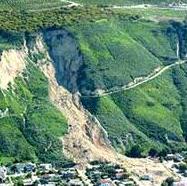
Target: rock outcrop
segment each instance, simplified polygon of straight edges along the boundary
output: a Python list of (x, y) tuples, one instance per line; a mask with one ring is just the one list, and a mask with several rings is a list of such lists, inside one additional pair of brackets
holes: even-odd
[(73, 93), (77, 92), (78, 90), (77, 82), (78, 76), (78, 72), (82, 64), (83, 59), (78, 45), (76, 41), (71, 33), (65, 30), (50, 30), (44, 32), (44, 38), (46, 43), (49, 50), (49, 54), (52, 60), (55, 70), (55, 76), (59, 85), (63, 86), (68, 90)]

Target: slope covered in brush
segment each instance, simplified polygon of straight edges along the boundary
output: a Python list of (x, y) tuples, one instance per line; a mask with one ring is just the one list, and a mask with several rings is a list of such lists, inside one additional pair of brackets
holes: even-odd
[(163, 23), (157, 24), (153, 22), (145, 21), (140, 20), (136, 22), (127, 20), (118, 22), (102, 20), (92, 24), (80, 25), (78, 29), (73, 28), (73, 31), (80, 43), (80, 49), (84, 57), (84, 65), (82, 66), (78, 83), (80, 91), (85, 94), (96, 89), (108, 89), (112, 87), (121, 86), (133, 81), (137, 77), (148, 75), (156, 68), (163, 65), (172, 63), (177, 60), (177, 51), (178, 35), (171, 23)]
[[(116, 149), (123, 153), (130, 153), (132, 148), (139, 144), (142, 154), (147, 154), (152, 147), (159, 152), (166, 149), (178, 150), (182, 148), (186, 148), (185, 141), (185, 116), (186, 110), (184, 98), (185, 86), (185, 72), (186, 64), (176, 66), (165, 72), (153, 80), (131, 90), (125, 91), (121, 91), (117, 94), (112, 94), (108, 96), (88, 97), (99, 90), (113, 89), (115, 87), (120, 87), (134, 81), (138, 78), (143, 78), (147, 76), (157, 68), (175, 63), (180, 60), (185, 60), (186, 56), (186, 25), (178, 22), (168, 21), (158, 23), (150, 21), (129, 19), (121, 20), (111, 20), (104, 19), (91, 23), (85, 23), (79, 24), (79, 27), (72, 26), (66, 27), (66, 31), (51, 29), (50, 37), (46, 34), (46, 43), (48, 47), (56, 69), (56, 76), (60, 84), (73, 93), (80, 92), (85, 107), (98, 118), (102, 125), (109, 134), (109, 138)], [(178, 77), (182, 73), (183, 80)], [(179, 85), (183, 92), (179, 92)], [(67, 53), (72, 50), (77, 52)], [(61, 51), (59, 54), (55, 51)]]
[[(187, 108), (186, 99), (186, 64), (176, 66), (161, 74), (153, 80), (129, 90), (106, 96), (90, 97), (93, 93), (114, 88), (119, 88), (127, 84), (146, 77), (155, 70), (176, 62), (180, 60), (185, 60), (187, 51), (186, 43), (187, 38), (186, 23), (167, 20), (176, 13), (173, 9), (167, 18), (164, 11), (160, 13), (165, 19), (160, 21), (160, 17), (155, 21), (146, 20), (132, 12), (129, 16), (127, 12), (91, 7), (86, 7), (83, 12), (84, 7), (70, 9), (64, 9), (47, 12), (14, 12), (4, 11), (0, 12), (1, 27), (0, 38), (0, 53), (10, 49), (21, 49), (24, 44), (28, 46), (32, 36), (42, 35), (48, 55), (50, 56), (55, 69), (57, 82), (72, 93), (80, 96), (84, 105), (99, 121), (108, 134), (112, 145), (120, 152), (132, 155), (131, 151), (134, 147), (138, 147), (143, 155), (148, 153), (152, 147), (160, 152), (164, 149), (177, 150), (186, 147), (186, 112)], [(26, 60), (26, 69), (21, 77), (17, 77), (13, 86), (9, 86), (7, 90), (0, 90), (0, 96), (1, 100), (0, 105), (1, 114), (0, 123), (0, 135), (1, 139), (0, 146), (0, 155), (5, 160), (38, 160), (46, 161), (55, 160), (63, 161), (64, 157), (62, 152), (63, 148), (59, 137), (63, 137), (67, 130), (67, 123), (62, 114), (49, 102), (48, 81), (36, 63), (47, 56), (40, 53), (34, 56), (30, 56), (30, 48)], [(85, 130), (90, 134), (89, 125)], [(8, 33), (12, 29), (14, 34)], [(154, 17), (158, 14), (154, 12)], [(181, 13), (182, 17), (186, 16)]]
[[(122, 152), (130, 152), (132, 147), (138, 144), (143, 154), (148, 152), (151, 148), (161, 151), (165, 148), (176, 150), (186, 147), (185, 143), (186, 133), (186, 107), (185, 94), (186, 86), (185, 82), (186, 76), (186, 64), (171, 69), (155, 79), (149, 82), (135, 88), (106, 96), (97, 97), (97, 98), (83, 96), (82, 100), (85, 106), (94, 114), (95, 114), (108, 132), (114, 147)], [(101, 31), (99, 25), (97, 28), (97, 43), (94, 43), (95, 49), (91, 56), (93, 60), (88, 60), (90, 55), (90, 49), (93, 45), (88, 39), (86, 45), (84, 42), (83, 53), (87, 50), (85, 63), (85, 67), (81, 73), (85, 75), (83, 78), (81, 74), (80, 85), (83, 85), (82, 93), (90, 93), (84, 89), (86, 84), (88, 90), (93, 85), (99, 89), (106, 89), (112, 86), (120, 86), (134, 79), (136, 77), (140, 77), (145, 75), (147, 70), (149, 71), (156, 66), (172, 64), (180, 58), (185, 60), (186, 56), (186, 38), (187, 36), (186, 25), (173, 22), (156, 23), (152, 22), (136, 21), (138, 22), (124, 22), (120, 23), (120, 29), (116, 25), (119, 37), (109, 37), (112, 32), (113, 35), (116, 31), (112, 30), (108, 35), (109, 29)], [(106, 53), (114, 54), (112, 60), (108, 60), (102, 56)], [(115, 48), (109, 48), (113, 43), (116, 38), (120, 38), (118, 45), (115, 40)], [(102, 51), (99, 56), (94, 54), (95, 50)], [(109, 68), (100, 69), (102, 65)], [(95, 45), (101, 41), (102, 45)], [(92, 32), (92, 37), (88, 37), (93, 39), (94, 35)], [(129, 47), (129, 37), (131, 41)], [(128, 35), (128, 39), (124, 36)], [(137, 51), (136, 45), (139, 47)], [(106, 66), (111, 63), (113, 65)], [(98, 34), (99, 30), (102, 33)], [(101, 50), (105, 47), (105, 50)]]
[[(11, 161), (22, 161), (26, 160), (39, 161), (46, 161), (61, 162), (65, 160), (62, 154), (62, 146), (59, 138), (63, 136), (67, 131), (67, 122), (62, 114), (50, 103), (48, 95), (48, 82), (46, 78), (29, 58), (25, 59), (26, 67), (22, 76), (16, 78), (14, 84), (9, 86), (7, 90), (0, 89), (0, 136), (1, 140), (0, 145), (0, 158), (3, 163)], [(10, 41), (1, 40), (3, 47), (0, 47), (2, 51), (6, 49), (20, 48), (18, 44), (23, 42), (20, 38), (18, 41), (16, 36), (9, 34), (11, 39)], [(11, 62), (14, 63), (13, 57)], [(14, 42), (18, 43), (15, 46)]]

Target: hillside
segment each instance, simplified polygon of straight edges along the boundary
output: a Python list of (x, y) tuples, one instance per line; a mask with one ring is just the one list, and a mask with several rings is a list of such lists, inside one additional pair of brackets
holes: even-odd
[[(18, 161), (30, 160), (35, 161), (39, 159), (43, 161), (50, 161), (59, 162), (64, 161), (64, 157), (60, 155), (62, 146), (59, 142), (58, 138), (64, 135), (67, 131), (67, 122), (63, 115), (49, 102), (48, 95), (48, 83), (45, 77), (34, 64), (27, 61), (27, 52), (20, 44), (24, 42), (16, 35), (8, 34), (1, 34), (1, 38), (10, 36), (11, 40), (7, 41), (1, 39), (1, 51), (3, 51), (1, 55), (1, 76), (0, 74), (1, 81), (0, 85), (1, 89), (0, 94), (1, 99), (0, 106), (0, 137), (1, 135), (0, 152), (1, 162)], [(15, 78), (17, 72), (21, 71), (25, 72), (20, 76)], [(10, 41), (15, 41), (15, 43)], [(9, 50), (5, 52), (8, 48)], [(27, 71), (25, 71), (26, 67)]]
[[(139, 144), (143, 153), (147, 153), (149, 148), (155, 148), (159, 151), (167, 147), (173, 150), (178, 150), (174, 144), (179, 142), (178, 148), (186, 148), (185, 142), (185, 132), (184, 128), (185, 118), (185, 104), (183, 98), (186, 94), (181, 93), (178, 84), (185, 89), (185, 85), (180, 83), (180, 78), (176, 76), (176, 70), (178, 75), (186, 73), (186, 64), (174, 68), (155, 79), (136, 88), (107, 96), (93, 98), (88, 96), (97, 90), (100, 91), (110, 89), (113, 87), (121, 87), (129, 82), (133, 82), (135, 78), (144, 76), (157, 67), (173, 63), (178, 60), (178, 57), (182, 59), (186, 57), (186, 26), (174, 23), (169, 24), (167, 23), (157, 24), (150, 22), (144, 22), (140, 21), (136, 23), (120, 23), (120, 28), (115, 26), (111, 32), (108, 26), (103, 30), (104, 21), (101, 27), (98, 23), (97, 33), (92, 26), (91, 38), (87, 32), (85, 35), (99, 43), (101, 37), (102, 42), (97, 46), (89, 40), (84, 39), (84, 46), (82, 51), (86, 53), (84, 68), (80, 72), (81, 76), (78, 80), (79, 88), (83, 95), (82, 99), (85, 106), (96, 116), (107, 131), (110, 139), (112, 143), (119, 151), (124, 153), (134, 145)], [(179, 42), (181, 44), (179, 56), (177, 56), (177, 46)], [(112, 37), (110, 34), (114, 34), (116, 28), (119, 33)], [(97, 37), (93, 37), (96, 32)], [(116, 37), (121, 39), (116, 41)], [(124, 25), (124, 30), (121, 31)], [(122, 38), (119, 37), (124, 34)]]
[[(30, 161), (37, 162), (51, 162), (59, 165), (73, 161), (83, 166), (88, 162), (94, 160), (105, 160), (122, 164), (128, 168), (136, 176), (145, 172), (153, 173), (159, 183), (171, 173), (160, 163), (145, 159), (133, 159), (134, 157), (139, 158), (146, 157), (152, 152), (163, 157), (166, 153), (179, 152), (187, 149), (187, 118), (187, 33), (186, 12), (182, 10), (153, 8), (147, 9), (124, 9), (92, 6), (61, 7), (64, 2), (36, 1), (1, 1), (0, 4), (4, 6), (0, 11), (0, 136), (0, 162), (4, 164), (12, 162)], [(13, 11), (6, 8), (11, 6), (16, 9)], [(162, 171), (161, 175), (157, 176), (160, 169)], [(92, 1), (95, 5), (98, 1)], [(138, 3), (143, 1), (132, 1)], [(154, 3), (159, 1), (148, 1)], [(146, 165), (142, 169), (142, 164)]]
[[(50, 29), (43, 32), (44, 38), (55, 67), (57, 82), (71, 92), (74, 93), (80, 92), (82, 95), (82, 100), (86, 108), (97, 117), (109, 135), (112, 145), (122, 153), (128, 153), (134, 145), (141, 145), (142, 153), (147, 153), (151, 148), (155, 148), (160, 151), (167, 147), (173, 150), (177, 150), (173, 144), (174, 142), (179, 144), (179, 148), (186, 148), (185, 142), (185, 117), (186, 113), (185, 98), (185, 81), (186, 65), (177, 66), (159, 77), (134, 89), (103, 97), (89, 98), (90, 95), (97, 90), (106, 90), (115, 87), (119, 87), (132, 82), (135, 78), (148, 75), (156, 68), (174, 63), (179, 58), (185, 58), (187, 49), (186, 44), (186, 27), (183, 23), (169, 22), (157, 23), (141, 20), (134, 22), (127, 20), (112, 20), (108, 21), (104, 19), (94, 23), (80, 24), (79, 28), (72, 26), (66, 28), (67, 32), (58, 30)], [(37, 126), (37, 119), (40, 115), (51, 114), (52, 118), (48, 116), (43, 125), (49, 127), (49, 123), (55, 122), (50, 135), (55, 135), (60, 121), (66, 122), (56, 112), (52, 106), (48, 106), (46, 111), (43, 105), (49, 104), (47, 96), (44, 100), (40, 98), (43, 94), (48, 95), (47, 81), (33, 65), (29, 63), (28, 72), (24, 75), (28, 80), (20, 79), (16, 80), (16, 100), (11, 89), (6, 93), (10, 99), (6, 98), (5, 103), (1, 103), (3, 112), (8, 108), (10, 117), (12, 123), (12, 115), (18, 119), (23, 119), (19, 115), (24, 115), (26, 121)], [(10, 34), (2, 32), (1, 37), (1, 50), (15, 48), (19, 49), (22, 44), (22, 34)], [(28, 145), (40, 147), (32, 138), (27, 136), (27, 132), (20, 126), (21, 131), (26, 139), (24, 146)], [(45, 55), (40, 53), (33, 56), (31, 59), (37, 62), (38, 59), (42, 59)], [(35, 114), (29, 110), (33, 109), (40, 99), (39, 105), (37, 106), (41, 113)], [(12, 149), (4, 151), (4, 144), (1, 152), (11, 154)], [(64, 135), (65, 129), (64, 125), (61, 132), (56, 136)], [(54, 45), (53, 43), (56, 38), (60, 40)], [(25, 98), (21, 97), (24, 89)], [(37, 156), (31, 148), (33, 156)], [(30, 40), (29, 34), (25, 39)], [(13, 98), (14, 104), (10, 104)], [(6, 41), (8, 35), (10, 40)]]

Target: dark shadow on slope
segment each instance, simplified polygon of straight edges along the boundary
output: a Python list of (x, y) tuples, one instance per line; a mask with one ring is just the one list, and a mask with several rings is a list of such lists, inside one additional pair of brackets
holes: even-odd
[(45, 31), (44, 32), (44, 38), (49, 50), (50, 58), (51, 56), (56, 72), (56, 77), (58, 84), (63, 86), (71, 92), (74, 93), (78, 91), (77, 78), (78, 80), (78, 72), (83, 63), (83, 58), (78, 45), (75, 39), (71, 33), (64, 29), (61, 30), (49, 29)]

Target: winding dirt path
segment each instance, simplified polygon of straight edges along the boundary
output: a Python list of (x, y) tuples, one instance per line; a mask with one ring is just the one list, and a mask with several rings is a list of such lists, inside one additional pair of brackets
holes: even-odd
[(82, 97), (91, 98), (101, 97), (109, 95), (123, 91), (129, 90), (137, 87), (156, 78), (161, 75), (166, 71), (175, 66), (180, 65), (187, 63), (187, 60), (180, 60), (174, 63), (161, 68), (161, 67), (156, 68), (154, 71), (147, 76), (146, 77), (142, 77), (134, 78), (136, 79), (132, 82), (128, 83), (128, 84), (121, 87), (114, 87), (110, 89), (106, 90), (99, 90), (99, 89), (94, 92), (92, 92), (92, 95), (85, 95), (87, 96), (82, 95)]
[(56, 6), (59, 4), (55, 3), (48, 3), (48, 6), (51, 6), (48, 8), (49, 7), (37, 9), (31, 9), (27, 11), (32, 12), (38, 12), (47, 11), (58, 10), (62, 8), (70, 8), (82, 6), (84, 5), (71, 1), (69, 1), (63, 0), (65, 1), (61, 1), (61, 3), (68, 3), (66, 4), (63, 5), (63, 4), (59, 6)]

